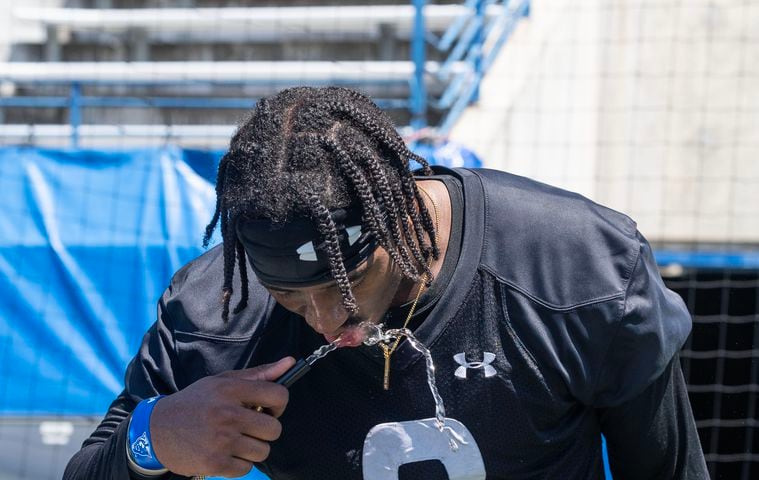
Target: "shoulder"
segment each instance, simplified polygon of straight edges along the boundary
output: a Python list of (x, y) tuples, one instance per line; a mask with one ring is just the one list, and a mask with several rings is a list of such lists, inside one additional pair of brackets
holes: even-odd
[[(174, 329), (183, 332), (187, 332), (225, 337), (250, 336), (252, 329), (271, 313), (273, 302), (268, 293), (257, 281), (255, 276), (248, 266), (249, 290), (249, 299), (247, 308), (237, 315), (231, 314), (229, 322), (225, 323), (221, 320), (223, 273), (223, 252), (222, 245), (218, 245), (186, 264), (175, 273), (161, 300), (161, 307), (172, 321)], [(239, 299), (241, 284), (237, 267), (233, 284), (235, 289), (232, 299), (232, 309)]]
[(472, 171), (481, 181), (484, 194), (485, 227), (481, 266), (509, 286), (549, 308), (567, 309), (624, 296), (625, 290), (640, 252), (640, 241), (636, 238), (636, 223), (625, 215), (600, 205), (578, 194), (515, 175), (491, 170), (478, 169)]

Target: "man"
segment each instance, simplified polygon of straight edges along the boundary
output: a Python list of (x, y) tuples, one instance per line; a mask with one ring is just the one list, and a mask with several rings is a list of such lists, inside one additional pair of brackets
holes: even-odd
[[(497, 478), (602, 479), (601, 433), (606, 436), (615, 479), (708, 479), (677, 355), (692, 324), (682, 300), (663, 286), (649, 246), (630, 219), (576, 195), (522, 178), (494, 171), (433, 169), (406, 147), (385, 115), (365, 96), (344, 88), (295, 88), (261, 101), (234, 137), (218, 171), (216, 212), (206, 232), (206, 241), (219, 224), (224, 242), (178, 271), (159, 302), (158, 318), (127, 371), (125, 390), (112, 404), (103, 422), (69, 463), (65, 479), (179, 477), (197, 475), (241, 476), (254, 465), (275, 479)], [(274, 382), (295, 362), (360, 322), (408, 328), (433, 354), (436, 381), (447, 413), (441, 432), (422, 355), (403, 340), (334, 350), (287, 390)], [(423, 166), (417, 178), (408, 170), (411, 159)]]

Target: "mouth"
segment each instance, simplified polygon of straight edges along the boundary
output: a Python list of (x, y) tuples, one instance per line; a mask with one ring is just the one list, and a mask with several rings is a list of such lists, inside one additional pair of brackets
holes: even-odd
[(325, 339), (328, 343), (333, 343), (339, 338), (342, 333), (343, 332), (341, 332), (336, 335), (330, 334), (325, 334), (323, 335)]
[(324, 337), (328, 343), (337, 343), (337, 347), (356, 347), (362, 344), (364, 337), (363, 330), (360, 326), (361, 320), (355, 317), (351, 317), (332, 334), (323, 334)]

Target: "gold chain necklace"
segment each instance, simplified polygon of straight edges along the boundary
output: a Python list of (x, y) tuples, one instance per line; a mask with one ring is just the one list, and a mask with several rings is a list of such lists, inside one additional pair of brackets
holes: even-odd
[[(390, 374), (390, 367), (391, 357), (398, 347), (403, 335), (397, 337), (391, 346), (380, 344), (380, 346), (383, 350), (384, 360), (384, 369), (383, 386), (384, 390), (389, 390), (390, 386), (389, 380)], [(405, 320), (402, 328), (406, 329), (414, 313), (427, 281), (427, 273), (423, 273), (420, 285), (413, 303)], [(439, 219), (437, 206), (429, 194), (423, 189), (419, 187), (432, 204), (435, 217), (435, 239), (437, 242)]]
[[(383, 386), (384, 390), (389, 390), (390, 386), (389, 382), (391, 357), (397, 348), (403, 336), (402, 334), (395, 339), (394, 343), (390, 346), (380, 343), (380, 346), (383, 350), (384, 360), (384, 373)], [(421, 282), (414, 301), (404, 322), (403, 326), (404, 330), (408, 325), (413, 315), (425, 285), (427, 277), (426, 272), (422, 276)]]

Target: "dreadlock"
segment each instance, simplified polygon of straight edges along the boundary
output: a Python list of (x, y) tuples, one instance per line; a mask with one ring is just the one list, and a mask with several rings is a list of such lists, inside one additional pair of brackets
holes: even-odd
[(246, 307), (248, 299), (248, 282), (245, 250), (236, 235), (237, 221), (265, 218), (280, 225), (297, 216), (310, 217), (325, 240), (331, 273), (342, 295), (344, 307), (354, 315), (358, 310), (345, 267), (336, 226), (329, 210), (348, 207), (357, 200), (363, 211), (362, 222), (407, 278), (417, 281), (431, 281), (430, 258), (438, 258), (439, 253), (433, 221), (423, 202), (409, 167), (410, 159), (420, 164), (425, 175), (433, 174), (426, 160), (410, 151), (385, 113), (366, 96), (356, 91), (340, 87), (313, 88), (299, 87), (284, 90), (272, 97), (261, 100), (232, 138), (229, 150), (220, 161), (216, 186), (216, 207), (211, 221), (206, 228), (203, 242), (206, 247), (218, 224), (223, 237), (223, 256), (222, 319), (228, 320), (233, 289), (234, 269), (240, 269), (241, 295), (233, 313), (239, 313)]

